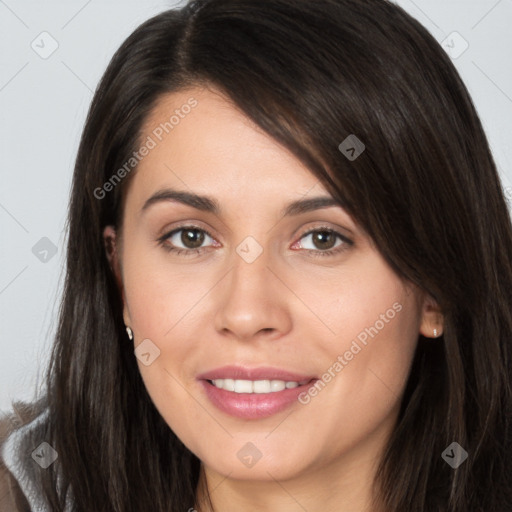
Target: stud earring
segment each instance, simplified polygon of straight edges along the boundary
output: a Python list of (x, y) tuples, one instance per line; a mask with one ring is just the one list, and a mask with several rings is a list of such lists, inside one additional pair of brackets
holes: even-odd
[(132, 329), (128, 326), (126, 326), (126, 331), (128, 336), (130, 340), (133, 340), (133, 333)]

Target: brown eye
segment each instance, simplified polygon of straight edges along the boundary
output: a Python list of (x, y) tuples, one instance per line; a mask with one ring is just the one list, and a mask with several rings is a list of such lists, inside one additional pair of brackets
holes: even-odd
[(314, 247), (306, 247), (302, 241), (300, 246), (305, 249), (322, 250), (324, 251), (332, 249), (336, 246), (337, 239), (340, 239), (342, 243), (337, 245), (340, 245), (344, 242), (350, 243), (351, 242), (340, 234), (333, 230), (324, 228), (312, 230), (304, 234), (301, 238), (301, 240), (307, 239), (309, 237)]
[[(300, 239), (300, 247), (306, 250), (309, 255), (314, 256), (328, 256), (340, 253), (353, 245), (353, 241), (339, 233), (329, 228), (317, 228), (304, 234)], [(310, 239), (309, 245), (313, 247), (307, 247), (307, 244), (301, 240), (306, 240)], [(337, 243), (337, 238), (340, 241)]]
[(203, 245), (207, 237), (213, 241), (213, 239), (209, 233), (203, 229), (193, 226), (183, 226), (168, 233), (159, 238), (158, 241), (167, 251), (187, 255), (187, 253), (194, 254), (201, 252), (209, 246), (203, 246)]
[(315, 246), (319, 249), (325, 250), (333, 248), (336, 242), (337, 237), (333, 232), (327, 231), (318, 231), (312, 234), (312, 240)]
[(205, 237), (204, 233), (200, 230), (196, 229), (192, 229), (184, 229), (180, 230), (181, 234), (180, 240), (186, 248), (194, 249), (200, 247), (204, 241)]

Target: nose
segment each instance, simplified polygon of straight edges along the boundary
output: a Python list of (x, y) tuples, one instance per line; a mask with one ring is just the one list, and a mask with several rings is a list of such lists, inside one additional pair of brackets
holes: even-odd
[(216, 301), (215, 327), (219, 333), (235, 340), (248, 341), (263, 337), (267, 339), (276, 339), (283, 335), (291, 329), (291, 320), (289, 303), (291, 292), (283, 283), (284, 279), (272, 264), (268, 252), (264, 250), (252, 263), (234, 251), (233, 265), (217, 291)]

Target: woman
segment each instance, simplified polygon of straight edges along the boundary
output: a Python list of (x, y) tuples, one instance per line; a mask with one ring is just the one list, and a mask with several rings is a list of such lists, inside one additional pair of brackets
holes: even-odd
[(94, 96), (77, 157), (70, 205), (66, 285), (46, 390), (40, 401), (13, 414), (3, 443), (4, 477), (12, 510), (145, 511), (307, 510), (312, 511), (504, 511), (512, 509), (511, 454), (512, 226), (489, 146), (471, 99), (448, 57), (423, 27), (400, 8), (383, 0), (264, 0), (204, 0), (160, 14), (139, 27), (116, 52)]

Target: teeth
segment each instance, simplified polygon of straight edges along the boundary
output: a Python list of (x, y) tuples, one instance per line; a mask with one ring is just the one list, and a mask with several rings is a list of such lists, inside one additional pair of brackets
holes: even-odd
[(268, 380), (260, 380), (256, 381), (246, 380), (221, 379), (217, 379), (210, 381), (217, 388), (235, 392), (236, 393), (268, 393), (281, 391), (285, 389), (295, 388), (304, 383), (294, 382), (296, 381)]
[(235, 384), (234, 391), (237, 393), (252, 393), (253, 391), (253, 384), (251, 381), (245, 380), (235, 380)]
[(271, 382), (270, 380), (270, 391), (273, 392), (281, 391), (285, 389), (286, 388), (286, 384), (285, 381), (276, 380), (272, 380)]

